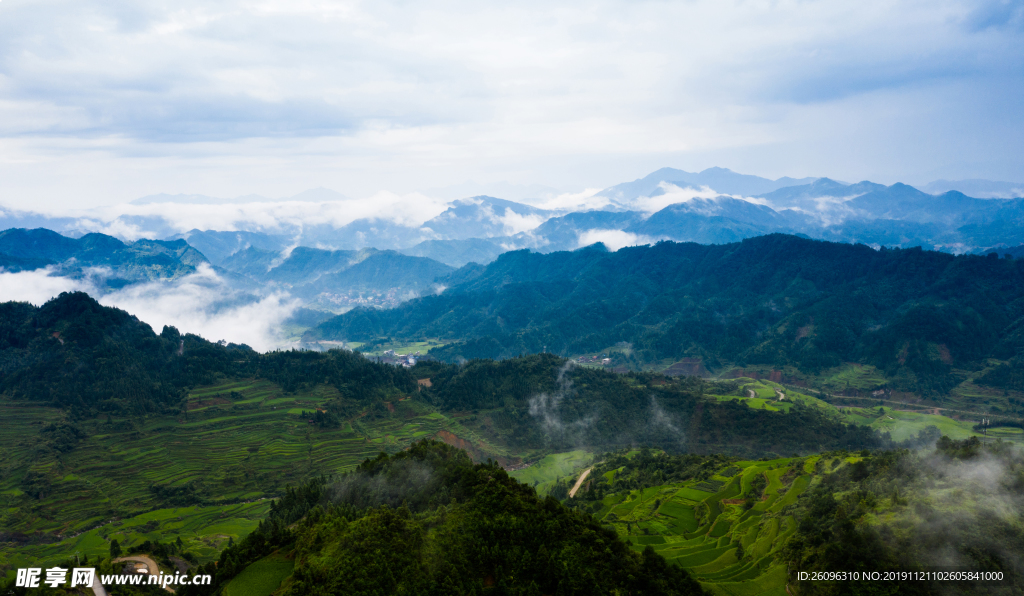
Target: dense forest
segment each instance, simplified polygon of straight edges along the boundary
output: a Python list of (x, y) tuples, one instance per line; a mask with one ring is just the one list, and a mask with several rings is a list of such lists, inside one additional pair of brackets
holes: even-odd
[(326, 353), (290, 351), (260, 354), (243, 345), (213, 343), (193, 334), (181, 334), (176, 328), (165, 326), (159, 335), (148, 325), (122, 310), (102, 306), (85, 293), (64, 293), (40, 307), (14, 302), (0, 304), (0, 392), (16, 400), (40, 401), (81, 414), (102, 412), (128, 414), (179, 411), (188, 388), (211, 383), (219, 377), (259, 377), (274, 381), (290, 391), (319, 383), (334, 385), (345, 399), (361, 405), (416, 389), (415, 380), (405, 369), (371, 362), (359, 355), (339, 350)]
[(753, 409), (739, 401), (703, 399), (704, 394), (740, 394), (736, 385), (728, 382), (712, 383), (694, 377), (670, 378), (650, 373), (620, 374), (579, 366), (548, 353), (500, 360), (474, 360), (459, 366), (436, 362), (420, 363), (412, 370), (417, 377), (430, 377), (433, 386), (422, 389), (420, 396), (442, 411), (469, 411), (485, 421), (479, 427), (493, 440), (518, 450), (541, 447), (559, 451), (577, 448), (604, 449), (628, 445), (651, 445), (671, 450), (703, 453), (722, 452), (759, 457), (767, 452), (786, 455), (838, 448), (856, 449), (880, 447), (888, 442), (869, 428), (840, 423), (816, 409), (797, 404), (787, 413)]
[[(1020, 450), (1005, 442), (982, 444), (976, 437), (959, 441), (941, 437), (933, 452), (891, 451), (876, 454), (825, 478), (824, 482), (801, 497), (796, 508), (800, 521), (799, 532), (786, 547), (792, 571), (918, 571), (944, 569), (1003, 572), (1006, 582), (998, 584), (976, 581), (939, 585), (910, 582), (899, 583), (900, 594), (1009, 594), (1024, 591), (1024, 526), (1020, 517), (1024, 487), (1024, 462)], [(804, 581), (801, 594), (874, 594), (866, 586), (858, 590), (833, 584), (816, 585)], [(832, 465), (836, 460), (823, 457), (818, 465)]]
[[(811, 408), (795, 407), (787, 414), (753, 409), (739, 403), (702, 399), (704, 393), (732, 394), (738, 389), (729, 383), (711, 384), (695, 378), (673, 379), (645, 373), (618, 374), (576, 366), (548, 353), (496, 361), (476, 360), (460, 365), (424, 361), (411, 369), (373, 362), (353, 352), (282, 351), (260, 354), (243, 345), (217, 344), (166, 326), (158, 336), (149, 326), (123, 311), (101, 305), (84, 293), (65, 293), (40, 307), (22, 303), (0, 303), (0, 393), (12, 399), (42, 402), (68, 410), (70, 419), (47, 427), (43, 431), (57, 451), (69, 451), (82, 437), (73, 420), (98, 414), (135, 415), (148, 412), (174, 414), (183, 411), (187, 390), (225, 378), (263, 378), (278, 384), (286, 391), (299, 391), (324, 383), (338, 389), (338, 397), (314, 421), (320, 426), (332, 426), (365, 413), (388, 417), (387, 401), (412, 394), (443, 412), (483, 412), (487, 422), (478, 426), (497, 444), (518, 450), (537, 449), (609, 448), (645, 443), (667, 449), (758, 455), (766, 451), (785, 454), (837, 448), (875, 448), (886, 441), (867, 428), (842, 424)], [(432, 385), (417, 392), (417, 378), (432, 378)]]
[(940, 253), (915, 249), (891, 249), (816, 241), (776, 233), (721, 246), (666, 242), (608, 252), (599, 245), (571, 252), (540, 254), (523, 250), (504, 254), (478, 274), (438, 295), (417, 299), (389, 311), (358, 309), (320, 324), (306, 336), (359, 341), (384, 336), (399, 338), (444, 337), (460, 342), (431, 352), (446, 361), (476, 358), (501, 358), (545, 351), (563, 355), (591, 353), (624, 344), (633, 360), (643, 363), (666, 358), (697, 357), (712, 371), (724, 363), (790, 365), (812, 373), (847, 361), (876, 365), (901, 389), (932, 395), (945, 393), (959, 382), (955, 369), (981, 369), (986, 358), (1009, 359), (1024, 351), (1024, 260)]
[(203, 571), (216, 574), (213, 586), (181, 588), (182, 596), (212, 595), (249, 564), (279, 549), (295, 549), (296, 567), (283, 592), (289, 595), (338, 594), (364, 595), (393, 594), (480, 594), (538, 596), (542, 594), (601, 594), (696, 595), (705, 593), (686, 571), (668, 564), (651, 550), (636, 554), (614, 532), (601, 527), (590, 516), (567, 508), (553, 498), (539, 499), (533, 489), (512, 479), (494, 463), (473, 464), (465, 453), (441, 443), (424, 441), (399, 454), (367, 460), (356, 470), (333, 481), (318, 480), (289, 493), (276, 504), (270, 516), (254, 533), (222, 553), (218, 564), (207, 565)]

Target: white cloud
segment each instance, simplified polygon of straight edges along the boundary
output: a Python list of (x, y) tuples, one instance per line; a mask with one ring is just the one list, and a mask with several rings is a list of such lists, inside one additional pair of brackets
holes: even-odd
[(299, 307), (299, 301), (279, 291), (253, 300), (250, 296), (233, 291), (209, 266), (201, 265), (195, 273), (176, 280), (157, 281), (129, 286), (102, 296), (99, 301), (105, 305), (123, 309), (149, 324), (158, 332), (166, 325), (176, 326), (180, 331), (195, 333), (211, 341), (225, 340), (230, 342), (247, 344), (259, 351), (267, 351), (287, 344), (281, 336), (281, 324)]
[(503, 217), (499, 218), (504, 227), (504, 234), (511, 235), (532, 230), (536, 228), (546, 221), (549, 217), (538, 214), (519, 214), (506, 207)]
[(891, 2), (793, 1), (595, 2), (585, 6), (553, 3), (389, 2), (182, 1), (163, 4), (89, 0), (0, 3), (0, 197), (21, 209), (43, 200), (68, 206), (117, 202), (158, 191), (285, 196), (321, 184), (366, 197), (384, 187), (400, 193), (471, 179), (572, 188), (607, 186), (667, 164), (696, 170), (716, 164), (771, 177), (811, 175), (880, 180), (946, 169), (951, 177), (1024, 178), (1019, 157), (1024, 128), (1017, 102), (1024, 83), (1019, 66), (1024, 56), (1019, 9), (985, 12), (969, 0)]
[[(125, 239), (159, 238), (193, 229), (230, 231), (245, 230), (272, 233), (289, 233), (305, 227), (324, 224), (339, 227), (361, 218), (381, 218), (403, 225), (416, 227), (447, 209), (447, 202), (417, 193), (400, 194), (382, 191), (359, 200), (306, 201), (270, 200), (249, 203), (211, 204), (165, 202), (138, 205), (128, 203), (84, 209), (69, 210), (43, 205), (41, 211), (50, 216), (73, 217), (76, 221), (69, 227), (83, 231), (103, 233)], [(525, 220), (521, 222), (512, 217), (507, 224), (514, 226), (530, 225)]]
[(650, 244), (657, 241), (649, 237), (613, 229), (594, 229), (584, 231), (579, 233), (578, 246), (581, 247), (588, 246), (601, 241), (609, 250), (616, 251), (622, 247)]
[(176, 326), (181, 332), (196, 333), (211, 341), (224, 340), (235, 343), (244, 343), (261, 352), (290, 345), (281, 334), (281, 324), (299, 307), (299, 301), (282, 292), (261, 296), (253, 296), (233, 290), (210, 266), (202, 265), (195, 273), (176, 280), (165, 280), (127, 286), (118, 290), (105, 292), (101, 283), (106, 271), (93, 270), (82, 280), (58, 276), (49, 269), (13, 273), (0, 271), (0, 302), (25, 301), (40, 305), (63, 292), (84, 291), (97, 298), (101, 304), (123, 309), (150, 325), (158, 334), (164, 325)]
[(31, 303), (38, 306), (63, 292), (82, 291), (88, 291), (92, 289), (92, 284), (87, 281), (73, 279), (55, 275), (51, 267), (29, 271), (7, 272), (0, 269), (0, 302), (17, 301)]
[(725, 196), (741, 200), (758, 205), (771, 206), (769, 202), (765, 199), (754, 197), (746, 197), (739, 195), (727, 195), (716, 191), (706, 186), (696, 189), (688, 187), (683, 188), (671, 183), (663, 182), (658, 185), (664, 193), (650, 197), (638, 197), (633, 202), (632, 207), (640, 211), (651, 213), (659, 211), (670, 205), (689, 202), (695, 199), (713, 199), (720, 196)]
[(536, 206), (550, 210), (572, 211), (591, 210), (601, 209), (612, 202), (606, 197), (596, 195), (603, 189), (599, 188), (589, 188), (580, 192), (574, 193), (562, 193), (543, 200), (532, 203)]

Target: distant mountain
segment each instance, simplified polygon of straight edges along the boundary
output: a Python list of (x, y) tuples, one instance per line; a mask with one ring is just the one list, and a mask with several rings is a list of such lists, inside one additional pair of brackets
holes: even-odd
[(411, 256), (427, 257), (453, 267), (461, 267), (471, 262), (482, 264), (490, 263), (506, 250), (503, 247), (490, 240), (475, 238), (461, 240), (426, 240), (414, 246), (400, 250), (399, 252)]
[[(867, 181), (850, 184), (827, 178), (781, 178), (774, 180), (739, 173), (723, 168), (710, 168), (697, 173), (664, 167), (640, 179), (616, 185), (597, 193), (593, 209), (571, 212), (549, 210), (514, 201), (483, 195), (453, 201), (444, 212), (420, 224), (398, 223), (382, 216), (362, 218), (341, 226), (319, 221), (232, 221), (238, 231), (194, 230), (182, 234), (160, 208), (150, 215), (123, 214), (108, 222), (95, 218), (64, 218), (0, 209), (0, 222), (12, 227), (46, 227), (69, 237), (80, 237), (92, 230), (119, 230), (121, 241), (139, 238), (186, 239), (216, 266), (248, 247), (275, 254), (294, 246), (350, 251), (373, 248), (433, 259), (456, 268), (471, 262), (489, 263), (504, 251), (525, 248), (545, 252), (568, 250), (603, 240), (616, 247), (666, 240), (723, 243), (776, 232), (844, 242), (901, 247), (919, 246), (955, 253), (968, 253), (1024, 243), (1024, 198), (983, 198), (1012, 194), (1013, 183), (971, 180), (958, 182), (938, 181), (924, 187), (935, 195), (902, 183), (887, 186)], [(154, 195), (136, 200), (139, 205), (260, 202), (269, 198), (253, 195), (224, 200), (198, 195)], [(345, 201), (345, 195), (318, 187), (278, 201)], [(949, 185), (977, 190), (982, 198), (953, 189)], [(10, 267), (28, 266), (8, 261)]]
[(563, 216), (553, 217), (531, 231), (514, 237), (516, 246), (533, 248), (542, 252), (551, 252), (561, 250), (572, 250), (578, 248), (586, 232), (606, 230), (621, 230), (630, 229), (644, 221), (644, 214), (632, 211), (588, 211), (571, 213)]
[(423, 228), (433, 233), (436, 238), (455, 240), (463, 240), (471, 238), (484, 238), (506, 236), (535, 228), (557, 213), (523, 204), (487, 196), (478, 196), (470, 198), (454, 201), (446, 211), (423, 224)]
[(300, 245), (327, 248), (338, 250), (359, 250), (365, 248), (397, 249), (409, 247), (434, 236), (415, 227), (404, 226), (388, 219), (378, 218), (361, 218), (340, 227), (335, 227), (330, 224), (320, 224), (304, 226), (299, 232), (296, 239)]
[(171, 236), (168, 240), (175, 240), (181, 237), (202, 253), (215, 265), (221, 265), (224, 260), (242, 250), (251, 247), (266, 251), (281, 251), (289, 241), (285, 236), (264, 234), (260, 232), (199, 230), (194, 229), (182, 235)]
[(709, 199), (695, 198), (685, 202), (671, 205), (653, 214), (648, 218), (629, 227), (628, 231), (651, 237), (708, 243), (734, 242), (745, 238), (787, 228), (790, 222), (780, 214), (768, 207), (743, 200), (724, 196)]
[(343, 309), (356, 305), (375, 306), (395, 306), (403, 300), (434, 291), (436, 280), (456, 271), (452, 267), (431, 259), (406, 255), (393, 251), (380, 251), (370, 248), (357, 251), (320, 249), (300, 246), (284, 254), (250, 247), (236, 253), (222, 263), (225, 269), (246, 277), (266, 287), (278, 286), (322, 308)]
[[(31, 229), (42, 228), (67, 232), (77, 229), (78, 219), (70, 217), (55, 217), (43, 214), (16, 210), (0, 206), (0, 229), (5, 230), (15, 228)], [(81, 236), (83, 233), (67, 233), (68, 236)]]
[(477, 275), (437, 296), (427, 296), (386, 311), (357, 310), (324, 322), (308, 333), (308, 338), (359, 341), (377, 337), (444, 337), (463, 341), (436, 354), (446, 358), (506, 357), (545, 350), (565, 355), (604, 351), (626, 341), (638, 362), (699, 357), (711, 371), (723, 361), (793, 367), (814, 372), (849, 361), (875, 365), (902, 390), (944, 395), (959, 382), (956, 370), (976, 366), (989, 356), (1004, 359), (1024, 352), (1024, 318), (1018, 307), (1024, 299), (1024, 261), (978, 256), (958, 256), (915, 249), (877, 251), (863, 245), (835, 244), (775, 234), (717, 246), (663, 242), (653, 246), (625, 248), (613, 253), (599, 246), (544, 255), (521, 250), (504, 254)]
[(1024, 183), (1016, 182), (995, 181), (980, 179), (968, 179), (955, 181), (947, 180), (937, 180), (920, 187), (924, 191), (931, 194), (939, 194), (951, 191), (958, 191), (973, 197), (984, 198), (1013, 198), (1024, 197)]
[(395, 251), (384, 251), (366, 250), (359, 253), (355, 262), (342, 270), (322, 275), (306, 287), (297, 288), (297, 293), (309, 296), (358, 289), (373, 291), (397, 290), (405, 293), (400, 298), (411, 298), (426, 292), (431, 292), (434, 281), (454, 271), (454, 268), (428, 258), (404, 255)]
[(854, 184), (846, 184), (826, 178), (820, 178), (809, 184), (790, 186), (756, 196), (767, 200), (774, 209), (787, 208), (799, 209), (812, 212), (826, 210), (834, 201), (821, 201), (825, 199), (847, 200), (870, 192), (884, 190), (886, 186), (866, 181)]
[(61, 275), (81, 276), (86, 268), (102, 267), (109, 269), (108, 283), (127, 283), (157, 279), (175, 278), (194, 272), (198, 265), (209, 262), (202, 254), (183, 240), (170, 241), (142, 240), (127, 244), (111, 236), (93, 233), (77, 238), (68, 238), (49, 229), (11, 229), (0, 232), (0, 262), (6, 262), (21, 269), (33, 269), (52, 265)]
[(706, 186), (719, 193), (724, 194), (750, 196), (771, 192), (784, 187), (808, 184), (816, 178), (796, 179), (785, 177), (775, 180), (737, 173), (725, 168), (713, 167), (697, 173), (693, 173), (671, 168), (662, 168), (640, 179), (610, 187), (597, 194), (610, 199), (620, 206), (628, 208), (636, 197), (652, 196), (662, 183), (670, 183), (682, 187), (702, 188)]

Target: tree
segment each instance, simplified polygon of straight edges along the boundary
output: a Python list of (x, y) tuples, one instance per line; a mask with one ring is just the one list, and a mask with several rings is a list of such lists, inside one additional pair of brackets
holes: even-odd
[(120, 556), (122, 552), (121, 547), (119, 543), (116, 539), (112, 539), (110, 546), (110, 555), (112, 559), (116, 558)]

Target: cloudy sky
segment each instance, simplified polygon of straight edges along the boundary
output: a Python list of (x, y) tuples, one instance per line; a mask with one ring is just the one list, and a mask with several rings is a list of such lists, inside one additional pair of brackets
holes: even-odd
[(806, 1), (405, 2), (247, 1), (3, 0), (0, 4), (0, 205), (25, 209), (82, 207), (118, 203), (153, 193), (198, 193), (227, 197), (254, 193), (277, 198), (322, 185), (354, 197), (420, 192), (467, 182), (537, 184), (574, 192), (634, 179), (665, 165), (695, 171), (716, 165), (768, 177), (823, 175), (849, 180), (922, 183), (937, 178), (985, 178), (1024, 182), (1024, 4), (1023, 0), (895, 2)]

